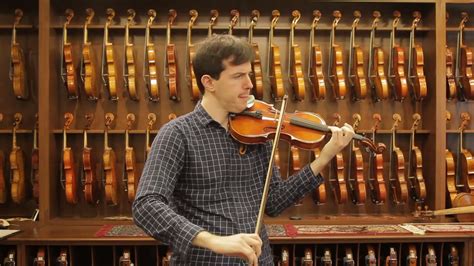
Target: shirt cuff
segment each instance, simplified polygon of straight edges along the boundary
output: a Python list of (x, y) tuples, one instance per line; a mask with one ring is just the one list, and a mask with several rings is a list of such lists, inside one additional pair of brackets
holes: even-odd
[(203, 227), (196, 225), (189, 222), (184, 222), (176, 227), (178, 230), (174, 233), (175, 241), (172, 241), (176, 244), (172, 248), (173, 252), (180, 255), (177, 255), (185, 257), (188, 253), (192, 245), (193, 240), (199, 232), (204, 231)]
[(309, 164), (307, 165), (301, 169), (303, 176), (307, 176), (309, 178), (310, 182), (310, 186), (315, 188), (324, 183), (324, 179), (320, 172), (316, 176), (313, 172)]

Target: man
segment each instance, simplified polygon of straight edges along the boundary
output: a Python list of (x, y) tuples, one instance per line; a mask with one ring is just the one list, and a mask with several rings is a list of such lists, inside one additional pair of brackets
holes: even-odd
[[(265, 227), (258, 236), (254, 232), (272, 145), (271, 142), (257, 145), (248, 145), (244, 154), (239, 153), (240, 144), (231, 137), (228, 131), (228, 119), (230, 113), (239, 113), (246, 109), (247, 103), (252, 87), (250, 76), (253, 52), (250, 46), (244, 41), (229, 35), (216, 35), (205, 40), (197, 51), (193, 62), (195, 74), (203, 96), (201, 102), (197, 104), (194, 111), (171, 121), (162, 127), (153, 142), (150, 155), (145, 165), (133, 207), (133, 215), (136, 223), (150, 235), (169, 245), (173, 251), (172, 265), (274, 265), (268, 238)], [(322, 150), (319, 158), (301, 169), (298, 173), (284, 181), (280, 177), (278, 170), (274, 167), (266, 209), (266, 215), (276, 216), (289, 206), (323, 182), (320, 172), (333, 156), (348, 144), (354, 135), (351, 125), (346, 125), (341, 128), (331, 127), (332, 137)]]

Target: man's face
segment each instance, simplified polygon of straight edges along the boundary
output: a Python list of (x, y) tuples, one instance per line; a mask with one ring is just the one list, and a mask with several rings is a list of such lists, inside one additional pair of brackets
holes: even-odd
[(250, 62), (247, 62), (240, 65), (233, 65), (229, 64), (229, 60), (225, 60), (224, 63), (225, 69), (222, 71), (218, 80), (213, 80), (215, 91), (215, 96), (224, 109), (230, 112), (239, 113), (246, 109), (248, 97), (253, 86), (250, 78), (251, 68)]

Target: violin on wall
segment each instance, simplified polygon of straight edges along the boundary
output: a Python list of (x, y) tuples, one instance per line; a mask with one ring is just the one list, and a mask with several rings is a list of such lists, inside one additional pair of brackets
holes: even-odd
[(67, 91), (68, 97), (70, 99), (78, 99), (79, 95), (77, 81), (77, 77), (75, 67), (75, 63), (73, 59), (72, 52), (72, 44), (68, 40), (67, 32), (67, 28), (74, 15), (73, 9), (66, 9), (65, 14), (66, 20), (63, 26), (63, 37), (62, 41), (61, 62), (61, 76), (64, 85)]
[(410, 34), (409, 57), (408, 67), (409, 79), (413, 92), (414, 99), (417, 101), (423, 100), (427, 95), (428, 90), (427, 85), (426, 78), (424, 74), (424, 55), (423, 48), (419, 45), (415, 43), (415, 32), (418, 25), (421, 19), (421, 13), (416, 10), (413, 14), (414, 19), (412, 23), (412, 29)]
[(349, 84), (352, 89), (352, 99), (355, 100), (365, 99), (367, 92), (367, 87), (364, 68), (364, 60), (363, 51), (361, 47), (356, 43), (355, 39), (357, 27), (362, 14), (357, 9), (354, 13), (355, 20), (353, 21), (350, 39), (349, 57), (348, 68), (348, 74)]
[(118, 101), (117, 88), (117, 72), (115, 63), (114, 58), (113, 43), (109, 42), (108, 29), (113, 22), (115, 15), (115, 11), (111, 8), (107, 8), (106, 12), (107, 14), (107, 19), (104, 28), (104, 35), (103, 42), (101, 74), (104, 87), (108, 90), (110, 100), (114, 101)]
[(132, 126), (135, 121), (135, 115), (130, 112), (127, 116), (127, 128), (125, 132), (125, 170), (123, 175), (125, 178), (124, 182), (127, 189), (126, 189), (129, 202), (132, 203), (135, 197), (136, 192), (139, 180), (139, 176), (137, 172), (136, 158), (134, 149), (130, 146), (129, 141), (129, 132)]
[(125, 26), (125, 41), (124, 56), (125, 54), (123, 65), (123, 72), (124, 84), (128, 92), (130, 99), (137, 101), (140, 100), (137, 93), (136, 76), (136, 71), (134, 51), (134, 44), (130, 41), (129, 32), (129, 27), (136, 24), (134, 19), (136, 12), (132, 9), (127, 9), (128, 17), (127, 22)]
[(65, 181), (65, 187), (66, 201), (70, 204), (75, 204), (78, 202), (77, 187), (77, 181), (75, 164), (74, 155), (72, 148), (67, 146), (67, 131), (70, 127), (74, 118), (73, 113), (66, 113), (64, 117), (65, 117), (65, 122), (63, 132), (63, 140), (62, 163), (62, 168)]
[(12, 80), (14, 96), (18, 99), (27, 99), (28, 97), (27, 79), (26, 75), (24, 54), (20, 44), (16, 41), (16, 27), (20, 22), (23, 16), (23, 11), (20, 9), (15, 9), (14, 21), (12, 33), (11, 49), (10, 54), (10, 68), (9, 75), (11, 82)]
[(305, 96), (305, 87), (303, 70), (302, 61), (301, 49), (299, 45), (295, 44), (294, 37), (294, 31), (298, 22), (301, 18), (301, 14), (297, 9), (292, 12), (293, 21), (292, 19), (290, 34), (290, 40), (288, 62), (289, 67), (288, 72), (289, 79), (294, 91), (295, 99), (298, 100), (304, 100)]
[(88, 142), (88, 131), (91, 125), (94, 118), (94, 115), (91, 113), (85, 115), (87, 123), (83, 133), (83, 150), (82, 155), (83, 167), (82, 171), (84, 186), (84, 197), (86, 202), (90, 204), (98, 204), (99, 184), (98, 179), (96, 173), (96, 166), (92, 151), (92, 147), (89, 147)]
[(17, 138), (16, 133), (22, 121), (22, 116), (19, 112), (14, 115), (14, 120), (12, 136), (12, 149), (9, 156), (10, 170), (10, 175), (11, 195), (12, 201), (17, 204), (20, 204), (24, 202), (26, 197), (25, 168), (25, 161), (23, 153), (21, 147), (17, 145)]
[(272, 95), (275, 100), (281, 100), (285, 93), (285, 89), (283, 83), (282, 72), (282, 68), (280, 58), (280, 50), (279, 46), (275, 44), (274, 39), (274, 29), (277, 22), (280, 16), (280, 12), (277, 10), (272, 10), (272, 19), (269, 33), (268, 50), (268, 60), (267, 71), (268, 71), (267, 75), (270, 79), (271, 86), (272, 90)]
[(96, 85), (96, 68), (95, 63), (93, 60), (93, 50), (91, 42), (89, 42), (88, 37), (88, 26), (95, 14), (94, 10), (90, 8), (86, 8), (86, 18), (83, 29), (83, 42), (81, 62), (81, 78), (83, 83), (84, 89), (88, 99), (92, 101), (96, 101), (99, 97), (99, 93), (98, 89)]
[(188, 80), (188, 86), (191, 92), (191, 99), (196, 102), (201, 96), (201, 94), (197, 82), (193, 67), (192, 61), (195, 55), (195, 48), (193, 44), (192, 45), (191, 34), (192, 27), (193, 27), (198, 16), (198, 12), (193, 9), (189, 11), (190, 19), (188, 23), (187, 34), (186, 49), (187, 47), (186, 60), (187, 62), (185, 70), (186, 70), (186, 77)]
[(260, 12), (257, 10), (253, 10), (251, 14), (251, 19), (249, 29), (248, 40), (254, 52), (254, 59), (252, 63), (252, 72), (253, 74), (252, 79), (254, 87), (253, 90), (254, 94), (257, 99), (263, 99), (263, 89), (264, 91), (263, 85), (262, 66), (260, 56), (259, 48), (257, 43), (253, 41), (253, 31), (260, 16)]
[(404, 69), (405, 55), (404, 49), (400, 45), (396, 43), (396, 31), (401, 15), (399, 11), (394, 11), (393, 13), (394, 19), (392, 25), (392, 29), (390, 37), (391, 49), (390, 49), (388, 69), (389, 80), (392, 88), (394, 99), (397, 101), (403, 101), (408, 95), (408, 88), (407, 81)]
[(373, 14), (374, 19), (372, 25), (370, 36), (369, 47), (370, 45), (369, 53), (368, 70), (368, 74), (370, 85), (372, 89), (372, 96), (375, 101), (378, 101), (388, 99), (389, 95), (388, 81), (385, 74), (384, 65), (384, 52), (382, 48), (375, 45), (375, 36), (378, 25), (379, 20), (381, 15), (379, 11), (374, 11)]
[(324, 73), (322, 64), (323, 60), (323, 57), (320, 45), (315, 43), (315, 34), (317, 26), (321, 17), (321, 12), (318, 10), (313, 10), (313, 19), (310, 32), (309, 44), (309, 48), (308, 69), (308, 74), (309, 82), (313, 90), (313, 100), (315, 101), (324, 99), (326, 94), (326, 87)]
[(106, 128), (104, 132), (104, 150), (102, 158), (103, 158), (103, 173), (105, 177), (103, 180), (105, 180), (105, 188), (106, 200), (107, 204), (112, 205), (118, 205), (118, 186), (116, 164), (116, 156), (113, 148), (109, 146), (108, 137), (108, 132), (114, 119), (114, 115), (111, 113), (107, 113), (105, 117), (105, 124)]
[(156, 17), (156, 12), (154, 9), (150, 9), (147, 14), (149, 18), (148, 19), (145, 32), (145, 41), (144, 67), (144, 78), (147, 89), (148, 95), (149, 100), (153, 102), (158, 102), (160, 97), (159, 92), (159, 88), (157, 66), (157, 58), (155, 49), (154, 44), (150, 40), (150, 28), (154, 21)]
[(336, 99), (341, 100), (345, 98), (347, 91), (347, 87), (344, 73), (343, 54), (342, 47), (335, 43), (335, 35), (337, 26), (342, 16), (341, 12), (336, 9), (333, 13), (334, 19), (332, 25), (330, 37), (330, 49), (328, 70), (328, 74), (329, 80), (331, 85)]
[(163, 74), (167, 80), (168, 87), (169, 91), (169, 98), (174, 101), (179, 101), (180, 99), (178, 93), (178, 76), (177, 66), (176, 51), (175, 44), (171, 43), (171, 27), (174, 22), (176, 18), (177, 14), (176, 10), (171, 9), (169, 10), (166, 36), (166, 40), (167, 44), (166, 47), (166, 57), (165, 66), (164, 68), (167, 73)]

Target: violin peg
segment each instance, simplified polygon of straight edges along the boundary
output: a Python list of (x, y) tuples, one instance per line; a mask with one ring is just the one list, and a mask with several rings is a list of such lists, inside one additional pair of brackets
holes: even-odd
[(115, 117), (114, 116), (112, 113), (106, 113), (105, 118), (105, 124), (108, 129), (110, 129), (111, 125), (113, 122)]
[(170, 24), (173, 24), (175, 19), (176, 19), (177, 15), (177, 11), (174, 9), (170, 9), (168, 13), (168, 19)]
[(106, 11), (107, 19), (109, 22), (113, 21), (114, 17), (115, 17), (115, 13), (114, 9), (111, 8), (107, 8)]
[(174, 113), (170, 113), (168, 116), (168, 120), (170, 121), (176, 118), (178, 116)]
[(450, 121), (452, 116), (451, 111), (450, 113), (447, 109), (446, 114), (446, 120), (449, 121)]
[(219, 14), (218, 10), (214, 9), (210, 11), (211, 19), (211, 20), (215, 19), (213, 20), (218, 19), (216, 18), (220, 15)]
[(257, 10), (252, 10), (251, 15), (251, 20), (255, 23), (256, 23), (260, 16), (260, 12)]
[(280, 11), (278, 10), (273, 10), (272, 13), (272, 18), (279, 17), (280, 17)]
[(421, 13), (418, 11), (414, 11), (413, 14), (413, 18), (418, 19), (418, 20), (421, 19)]
[(152, 22), (156, 17), (156, 11), (153, 9), (149, 9), (147, 12), (147, 14), (149, 18)]
[(85, 127), (86, 129), (90, 129), (91, 126), (94, 119), (94, 114), (92, 113), (86, 113), (85, 115), (86, 123)]
[(131, 113), (128, 113), (126, 118), (127, 120), (127, 128), (130, 129), (131, 129), (134, 123), (135, 123), (135, 118), (136, 120), (135, 114)]
[(469, 18), (468, 13), (466, 12), (461, 12), (461, 17), (462, 19), (467, 21)]
[(338, 126), (341, 120), (341, 117), (339, 113), (335, 113), (334, 112), (333, 117), (335, 120), (333, 124), (334, 126)]
[(382, 16), (381, 15), (380, 11), (373, 11), (373, 17), (376, 19), (378, 19)]
[(462, 120), (465, 121), (470, 121), (470, 114), (466, 112), (462, 112), (460, 115)]
[(292, 17), (297, 19), (299, 20), (301, 16), (301, 14), (299, 10), (293, 10), (292, 13)]
[(136, 13), (134, 9), (127, 9), (127, 19), (130, 25), (131, 24), (135, 24), (135, 20), (134, 19), (136, 15)]
[(319, 10), (313, 10), (312, 15), (313, 13), (313, 17), (319, 20), (321, 18), (322, 14)]
[(15, 9), (14, 14), (15, 20), (15, 24), (18, 24), (22, 18), (24, 14), (22, 10), (20, 9)]
[(65, 10), (65, 14), (68, 25), (69, 23), (74, 16), (74, 11), (71, 9), (69, 8)]
[(91, 8), (87, 8), (86, 11), (86, 19), (87, 23), (91, 23), (90, 22), (94, 16), (95, 15), (95, 11)]
[(393, 16), (396, 18), (400, 18), (401, 16), (401, 15), (400, 11), (396, 10), (394, 11), (393, 12)]
[(197, 18), (198, 16), (198, 11), (194, 9), (191, 9), (189, 12), (189, 16), (194, 17), (192, 18)]
[(336, 19), (340, 19), (342, 17), (342, 13), (338, 10), (334, 10), (333, 13), (333, 17)]
[(70, 112), (66, 112), (64, 115), (65, 122), (64, 127), (67, 129), (69, 129), (74, 119), (74, 115), (71, 113)]

